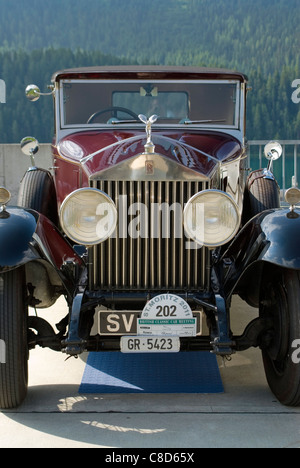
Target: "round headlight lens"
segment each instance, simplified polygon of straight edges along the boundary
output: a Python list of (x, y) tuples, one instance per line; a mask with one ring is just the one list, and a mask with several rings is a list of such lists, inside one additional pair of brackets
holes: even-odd
[(0, 205), (5, 205), (9, 202), (11, 198), (11, 194), (10, 193), (6, 188), (2, 187), (0, 187)]
[(86, 245), (94, 245), (103, 242), (112, 235), (116, 227), (117, 221), (117, 211), (114, 203), (110, 197), (105, 193), (99, 190), (90, 188), (83, 188), (75, 191), (68, 196), (62, 204), (60, 212), (60, 220), (64, 231), (70, 239), (79, 244)]
[(294, 187), (293, 187), (289, 189), (288, 189), (285, 194), (285, 198), (286, 202), (293, 206), (299, 203), (300, 201), (300, 191), (298, 188)]
[(225, 244), (231, 240), (239, 229), (240, 223), (240, 213), (237, 205), (231, 197), (224, 192), (216, 190), (205, 190), (194, 195), (188, 202), (184, 211), (184, 226), (186, 235), (192, 239), (197, 243), (203, 246), (214, 248)]

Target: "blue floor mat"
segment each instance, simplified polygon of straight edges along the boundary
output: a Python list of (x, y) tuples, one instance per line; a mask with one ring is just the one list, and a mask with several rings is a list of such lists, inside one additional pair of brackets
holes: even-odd
[(125, 354), (118, 352), (105, 352), (101, 353), (90, 352), (79, 390), (79, 393), (220, 393), (224, 391), (217, 362), (215, 355), (208, 352), (185, 352), (170, 354)]

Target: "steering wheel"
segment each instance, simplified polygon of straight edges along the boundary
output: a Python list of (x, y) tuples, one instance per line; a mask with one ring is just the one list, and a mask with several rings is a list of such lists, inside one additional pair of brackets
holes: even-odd
[(117, 106), (112, 106), (96, 112), (90, 116), (87, 122), (89, 124), (94, 122), (97, 117), (105, 113), (111, 112), (113, 118), (114, 116), (117, 120), (117, 114), (118, 112), (122, 112), (128, 114), (129, 116), (134, 118), (134, 120), (139, 120), (139, 116), (129, 109)]

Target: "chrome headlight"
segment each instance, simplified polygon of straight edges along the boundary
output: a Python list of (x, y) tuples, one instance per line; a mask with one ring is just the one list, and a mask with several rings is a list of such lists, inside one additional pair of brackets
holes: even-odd
[(224, 192), (217, 190), (206, 190), (196, 194), (188, 201), (184, 211), (184, 226), (186, 235), (192, 239), (197, 243), (203, 246), (214, 248), (225, 244), (231, 240), (238, 231), (240, 224), (240, 215), (238, 206), (232, 198)]
[(117, 220), (117, 211), (114, 203), (110, 197), (105, 193), (99, 190), (91, 188), (82, 188), (73, 192), (66, 198), (62, 204), (60, 212), (60, 220), (62, 228), (68, 237), (78, 244), (87, 245), (94, 245), (102, 242), (111, 236), (116, 228)]
[(9, 202), (11, 198), (11, 194), (10, 193), (6, 188), (2, 187), (0, 187), (0, 205), (5, 205)]

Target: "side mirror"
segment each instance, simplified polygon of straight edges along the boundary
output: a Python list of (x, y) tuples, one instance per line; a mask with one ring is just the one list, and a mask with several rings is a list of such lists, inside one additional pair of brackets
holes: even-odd
[(48, 86), (48, 88), (52, 90), (51, 91), (50, 93), (41, 93), (41, 92), (38, 86), (33, 84), (31, 84), (26, 87), (25, 92), (26, 97), (32, 102), (36, 101), (41, 97), (39, 96), (44, 96), (53, 95), (54, 89), (55, 88), (51, 85)]
[(38, 140), (33, 137), (26, 137), (22, 139), (20, 144), (22, 152), (27, 156), (30, 156), (32, 166), (35, 167), (35, 164), (34, 155), (38, 152), (39, 148), (39, 144)]
[(272, 174), (273, 162), (281, 157), (283, 151), (280, 143), (276, 141), (270, 141), (270, 142), (266, 144), (264, 148), (264, 152), (265, 156), (268, 160), (269, 161), (267, 170), (266, 170), (269, 175)]
[(265, 145), (264, 152), (266, 158), (270, 161), (274, 161), (280, 158), (283, 152), (282, 147), (280, 143), (276, 141), (271, 141)]
[(37, 85), (32, 84), (30, 85), (28, 85), (25, 90), (26, 97), (32, 102), (37, 101), (40, 97), (41, 93), (40, 90)]

